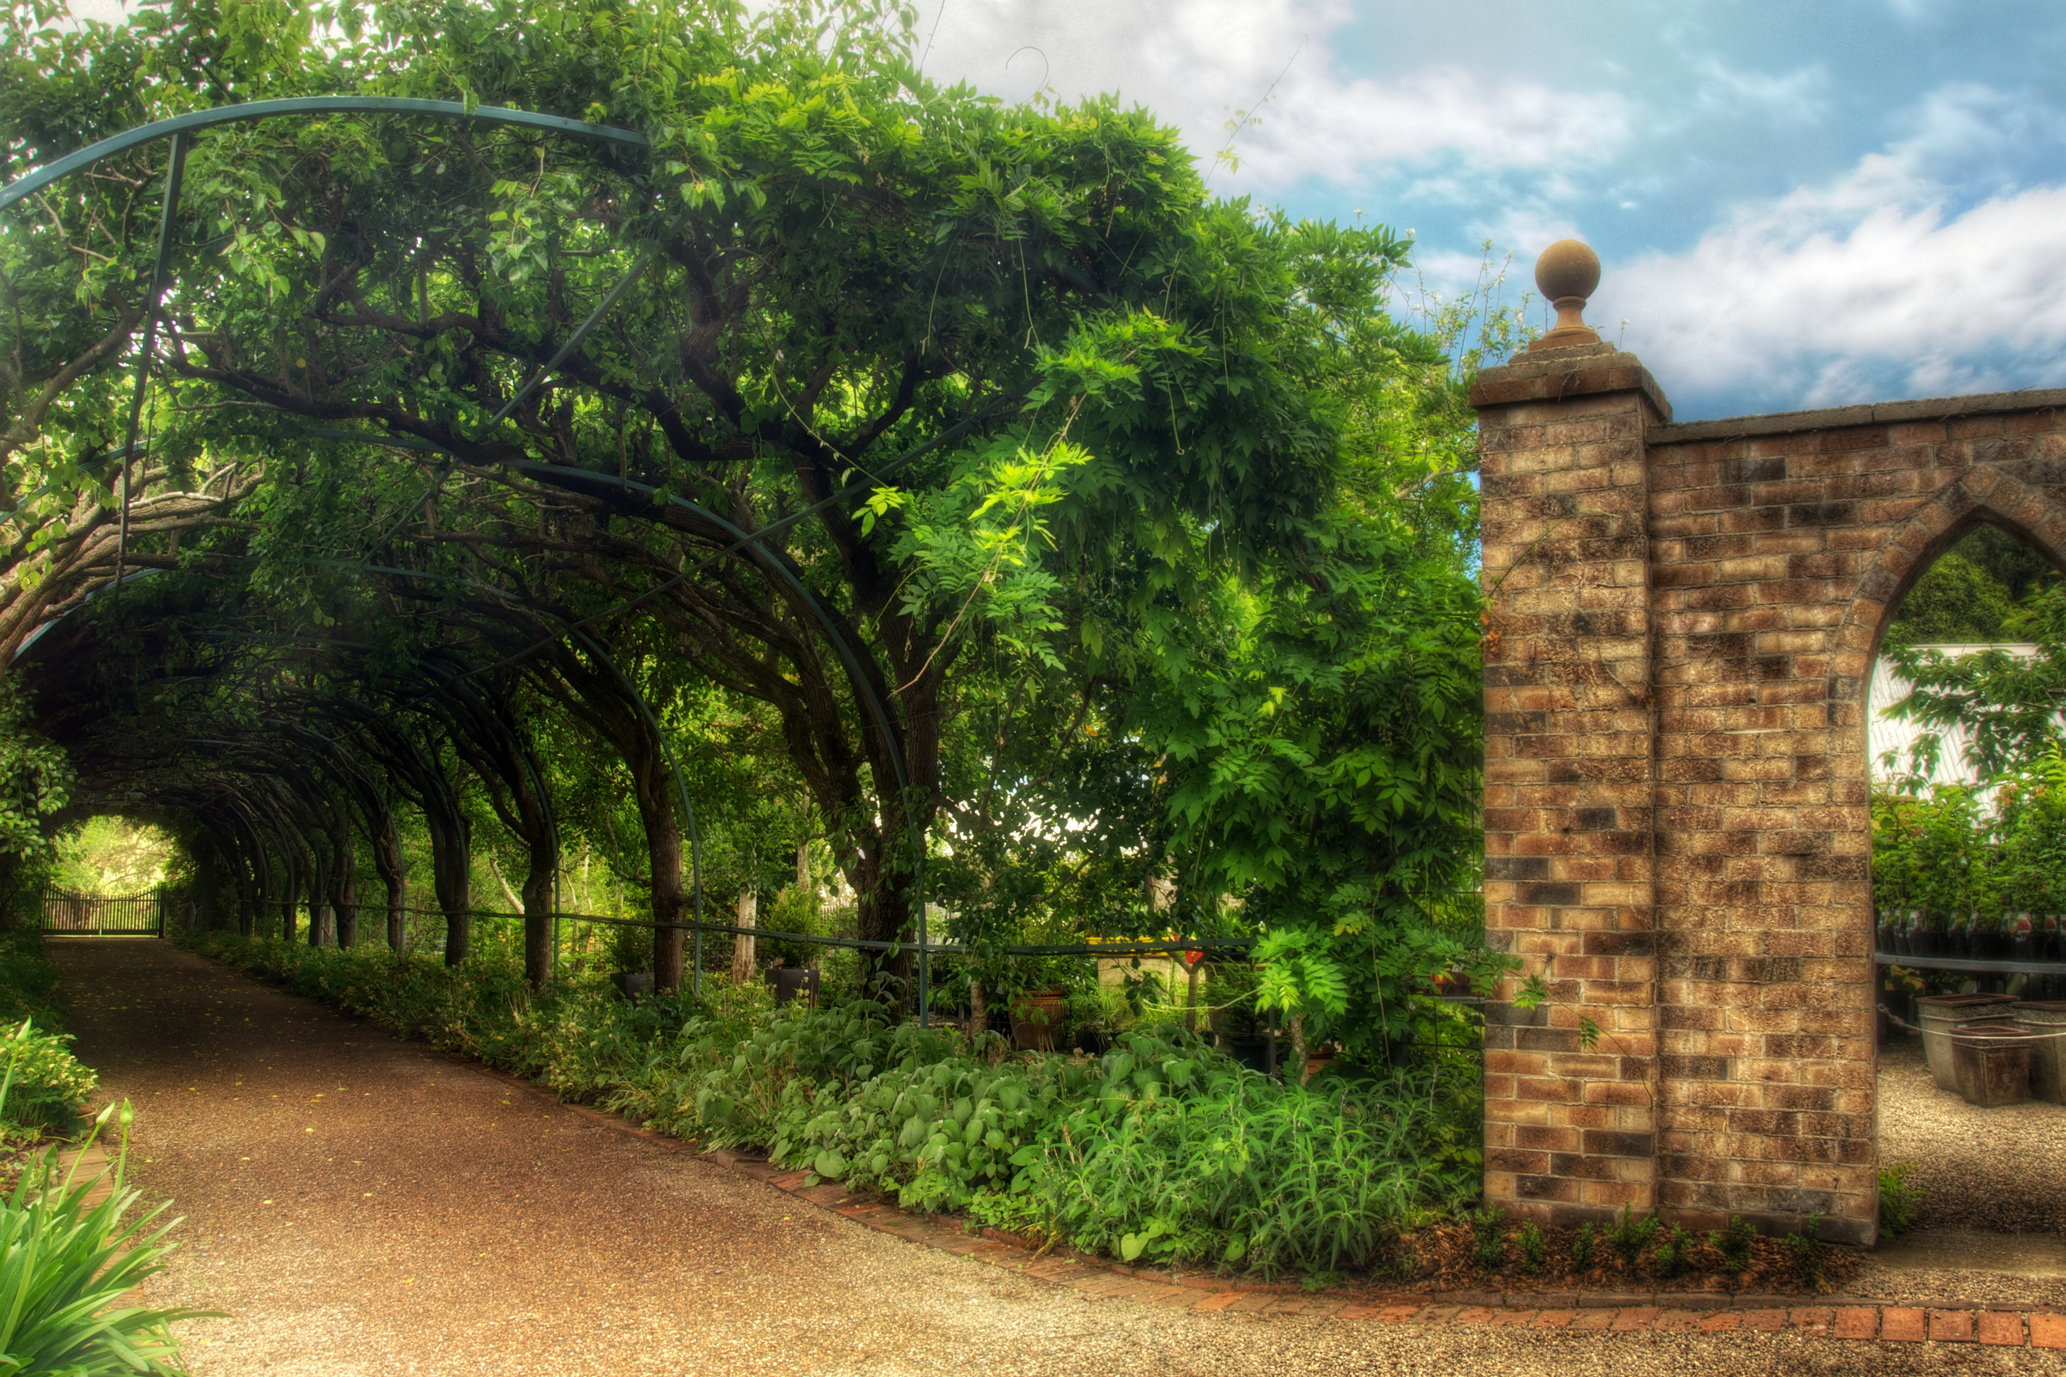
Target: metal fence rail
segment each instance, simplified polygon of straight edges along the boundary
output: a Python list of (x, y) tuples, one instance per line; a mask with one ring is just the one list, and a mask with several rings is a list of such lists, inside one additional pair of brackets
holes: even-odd
[(140, 895), (117, 897), (94, 896), (51, 889), (44, 891), (40, 907), (40, 929), (46, 933), (80, 935), (164, 935), (166, 899), (162, 892), (156, 891)]

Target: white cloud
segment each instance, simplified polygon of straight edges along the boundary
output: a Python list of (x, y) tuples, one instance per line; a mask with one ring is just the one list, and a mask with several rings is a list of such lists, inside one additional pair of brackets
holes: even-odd
[(1709, 115), (1747, 116), (1791, 122), (1808, 122), (1818, 119), (1827, 111), (1830, 83), (1828, 69), (1819, 61), (1781, 76), (1733, 68), (1711, 58), (1695, 63), (1698, 78), (1697, 103)]
[(1950, 146), (1972, 148), (1992, 142), (1968, 116), (1993, 104), (1970, 87), (1933, 93), (1923, 104), (1917, 137), (1887, 152), (1868, 155), (1840, 178), (1737, 213), (1683, 254), (1653, 254), (1630, 264), (1609, 264), (1591, 317), (1630, 320), (1627, 346), (1641, 353), (1668, 393), (1759, 395), (1779, 406), (1812, 406), (2066, 382), (2066, 186), (2007, 187), (1960, 205), (1940, 182), (1916, 175)]
[(925, 70), (936, 79), (966, 79), (985, 91), (1016, 100), (1037, 90), (1041, 77), (1065, 100), (1113, 90), (1180, 128), (1204, 167), (1227, 140), (1224, 124), (1245, 109), (1258, 118), (1235, 138), (1240, 174), (1215, 178), (1222, 189), (1273, 190), (1315, 175), (1341, 181), (1386, 165), (1409, 165), (1454, 155), (1476, 171), (1521, 167), (1541, 168), (1598, 158), (1627, 139), (1631, 117), (1625, 99), (1612, 93), (1562, 91), (1535, 81), (1482, 74), (1451, 64), (1424, 65), (1384, 78), (1343, 78), (1328, 38), (1353, 16), (1343, 0), (947, 0), (944, 11), (930, 4), (921, 11), (917, 32), (933, 36)]

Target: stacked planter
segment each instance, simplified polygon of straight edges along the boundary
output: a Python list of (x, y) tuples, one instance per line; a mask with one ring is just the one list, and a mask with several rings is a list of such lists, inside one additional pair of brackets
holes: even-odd
[(2014, 999), (2006, 994), (1955, 994), (1922, 997), (1917, 1000), (1918, 1022), (1922, 1029), (1926, 1062), (1938, 1088), (1953, 1092), (1957, 1089), (1952, 1054), (1951, 1032), (1956, 1025), (2013, 1019)]
[(2036, 1098), (2053, 1103), (2066, 1103), (2066, 1002), (2029, 1002), (2016, 1006), (2015, 1021), (2020, 1030), (2033, 1037), (2031, 1053), (2031, 1089)]
[(2031, 1093), (2033, 1047), (2039, 1040), (2019, 1030), (2011, 1020), (1995, 1019), (1985, 1022), (1960, 1024), (1950, 1034), (1951, 1056), (1955, 1087), (1962, 1098), (1976, 1107), (1991, 1107), (2028, 1101)]

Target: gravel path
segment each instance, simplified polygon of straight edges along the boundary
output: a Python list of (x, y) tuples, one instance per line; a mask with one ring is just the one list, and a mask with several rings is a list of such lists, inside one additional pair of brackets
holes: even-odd
[(1906, 1162), (1916, 1167), (1909, 1181), (1926, 1192), (1919, 1204), (1916, 1228), (2001, 1233), (2066, 1233), (2066, 1107), (2039, 1101), (1983, 1109), (1967, 1104), (1956, 1092), (1937, 1089), (1924, 1062), (1920, 1038), (1893, 1041), (1881, 1052), (1879, 1078), (1880, 1159), (1883, 1165)]
[[(105, 1090), (137, 1104), (132, 1178), (150, 1197), (173, 1197), (185, 1246), (146, 1298), (230, 1312), (184, 1328), (195, 1377), (288, 1373), (300, 1377), (542, 1373), (1079, 1374), (1429, 1374), (1867, 1374), (1941, 1371), (1941, 1345), (1831, 1342), (1786, 1334), (1577, 1334), (1500, 1329), (1427, 1329), (1293, 1317), (1182, 1314), (1127, 1300), (1100, 1300), (881, 1235), (682, 1151), (617, 1134), (428, 1051), (149, 938), (54, 941), (81, 1058), (99, 1070)], [(1960, 1347), (1961, 1372), (2053, 1372), (2055, 1354)]]

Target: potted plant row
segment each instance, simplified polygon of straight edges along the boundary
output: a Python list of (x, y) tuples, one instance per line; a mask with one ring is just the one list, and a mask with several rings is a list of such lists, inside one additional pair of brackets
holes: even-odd
[(1879, 952), (1892, 955), (2028, 962), (2066, 961), (2066, 936), (2059, 913), (2010, 912), (1991, 916), (1974, 909), (1949, 915), (1918, 909), (1903, 910), (1883, 909), (1877, 914), (1876, 937)]

